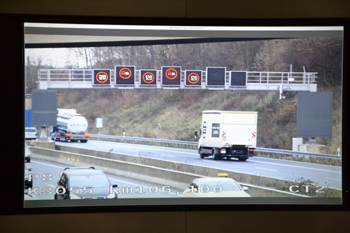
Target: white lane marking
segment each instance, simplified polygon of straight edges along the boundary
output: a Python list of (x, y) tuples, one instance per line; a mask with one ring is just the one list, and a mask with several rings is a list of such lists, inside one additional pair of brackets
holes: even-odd
[(219, 162), (211, 161), (207, 160), (202, 160), (206, 162), (217, 163), (221, 163)]
[(265, 157), (261, 157), (253, 156), (255, 157), (251, 157), (250, 161), (257, 162), (260, 160), (261, 160), (278, 161), (290, 163), (301, 164), (312, 164), (322, 167), (322, 166), (325, 167), (335, 167), (335, 166), (324, 164), (320, 164), (304, 162), (299, 161), (287, 160), (270, 158)]
[[(157, 149), (157, 146), (142, 145), (132, 144), (133, 146), (141, 149), (149, 149), (149, 147), (152, 147), (152, 150), (161, 151), (169, 151), (173, 153), (189, 154), (192, 155), (196, 155), (199, 153), (191, 152), (183, 152), (178, 150), (185, 150), (187, 149), (176, 148), (171, 149), (172, 148), (163, 148)], [(112, 144), (114, 142), (107, 142), (107, 143), (103, 141), (97, 141), (100, 142), (96, 144), (105, 144), (111, 146), (117, 146)], [(121, 143), (117, 145), (120, 149), (120, 147), (124, 147), (128, 148), (131, 146), (127, 145), (123, 145), (126, 143)], [(174, 149), (175, 149), (175, 151), (174, 153)]]
[(256, 169), (260, 169), (264, 170), (275, 171), (277, 172), (279, 170), (270, 169), (258, 167), (256, 167)]
[(264, 162), (259, 161), (255, 161), (253, 162), (268, 164), (276, 165), (281, 166), (292, 167), (305, 169), (316, 170), (320, 171), (331, 172), (341, 174), (341, 171), (333, 171), (324, 169), (312, 168), (300, 166), (290, 165), (276, 163)]
[[(124, 183), (129, 184), (136, 186), (140, 186), (142, 185), (139, 184), (128, 182), (116, 179), (107, 177), (111, 180), (112, 180)], [(142, 187), (149, 188), (146, 186), (142, 186)]]
[(336, 180), (337, 181), (341, 181), (341, 179), (337, 179), (333, 178), (325, 177), (327, 179)]
[(33, 163), (42, 164), (42, 165), (54, 167), (62, 169), (66, 168), (67, 166), (66, 167), (62, 167), (49, 164), (35, 161), (32, 161)]

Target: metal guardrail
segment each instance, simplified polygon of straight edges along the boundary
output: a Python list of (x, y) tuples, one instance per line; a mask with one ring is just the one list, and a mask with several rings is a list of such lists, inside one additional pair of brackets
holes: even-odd
[(88, 134), (92, 137), (105, 138), (115, 139), (132, 140), (147, 141), (154, 142), (158, 142), (175, 143), (187, 145), (192, 145), (197, 146), (198, 144), (197, 142), (193, 142), (176, 140), (159, 139), (151, 138), (131, 137), (122, 136), (104, 135), (92, 134)]
[(196, 149), (197, 151), (198, 143), (196, 142), (183, 141), (175, 140), (160, 139), (150, 138), (130, 137), (118, 136), (106, 135), (102, 135), (90, 134), (90, 135), (92, 139), (96, 138), (100, 139), (117, 141), (122, 142), (128, 142), (138, 144), (143, 144), (160, 146), (171, 147), (181, 148), (188, 149)]
[[(308, 162), (313, 162), (325, 164), (332, 164), (337, 166), (341, 165), (342, 156), (323, 154), (317, 153), (303, 152), (287, 150), (264, 148), (257, 147), (255, 151), (259, 153), (258, 157), (266, 157), (280, 159), (288, 159), (297, 161)], [(119, 136), (105, 135), (101, 135), (91, 134), (92, 139), (96, 138), (97, 139), (113, 140), (117, 141), (134, 143), (141, 144), (164, 146), (180, 148), (193, 149), (197, 150), (198, 142), (181, 141), (175, 140), (157, 139), (151, 138), (129, 137)], [(314, 161), (311, 159), (314, 158)], [(331, 160), (333, 161), (326, 161)]]
[(337, 166), (341, 166), (342, 164), (342, 157), (337, 155), (322, 154), (318, 153), (303, 152), (287, 150), (274, 149), (266, 148), (256, 148), (256, 152), (258, 153), (258, 157), (264, 157), (278, 159), (289, 160), (303, 162), (315, 163), (329, 165)]
[(314, 84), (316, 83), (317, 73), (315, 72), (269, 72), (251, 71), (247, 71), (247, 78), (248, 78), (247, 82), (250, 83), (264, 83), (293, 84)]
[(264, 148), (256, 148), (256, 151), (259, 152), (271, 153), (285, 155), (291, 155), (298, 156), (298, 155), (321, 158), (328, 159), (342, 160), (341, 156), (324, 154), (314, 153), (307, 152), (303, 152), (287, 150), (276, 149)]

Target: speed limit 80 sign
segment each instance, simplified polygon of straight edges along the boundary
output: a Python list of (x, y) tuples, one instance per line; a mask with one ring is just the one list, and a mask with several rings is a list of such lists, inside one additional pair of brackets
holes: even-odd
[(110, 85), (110, 70), (93, 70), (93, 85)]
[(186, 78), (186, 86), (199, 86), (201, 85), (201, 81), (202, 71), (195, 70), (191, 71), (189, 70), (185, 72)]
[(143, 86), (153, 86), (157, 84), (156, 82), (157, 72), (156, 70), (141, 70), (140, 84)]

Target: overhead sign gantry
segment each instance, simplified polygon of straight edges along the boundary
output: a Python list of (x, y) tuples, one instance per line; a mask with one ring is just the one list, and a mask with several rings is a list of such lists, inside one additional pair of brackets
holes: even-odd
[(130, 65), (126, 66), (121, 66), (117, 65), (114, 70), (108, 69), (79, 70), (77, 69), (39, 69), (38, 76), (39, 89), (82, 89), (95, 88), (136, 89), (148, 88), (159, 89), (191, 89), (224, 90), (250, 90), (279, 91), (281, 95), (285, 91), (302, 91), (317, 92), (317, 72), (275, 72), (253, 71), (243, 71), (227, 70), (226, 67), (206, 67), (206, 70), (182, 70), (181, 66), (162, 66), (160, 70), (152, 69), (145, 69), (137, 70), (135, 66)]

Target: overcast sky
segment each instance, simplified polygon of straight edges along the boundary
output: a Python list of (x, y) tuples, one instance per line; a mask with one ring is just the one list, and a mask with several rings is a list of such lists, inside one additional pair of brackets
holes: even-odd
[(41, 59), (43, 65), (51, 65), (56, 68), (62, 68), (67, 65), (71, 65), (76, 58), (74, 54), (72, 52), (65, 48), (51, 48), (47, 49), (25, 49), (25, 63), (29, 55), (31, 61), (34, 61), (36, 64), (40, 58)]

